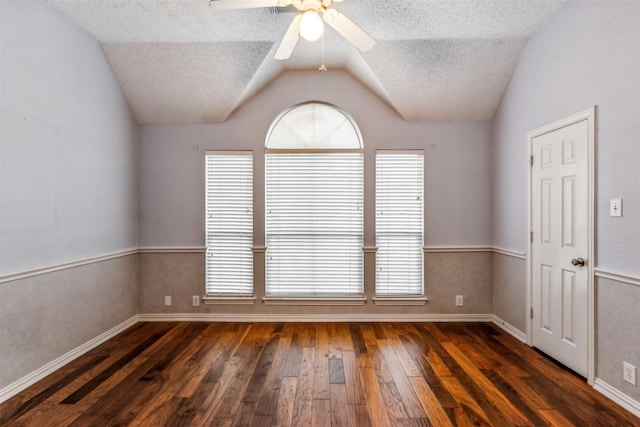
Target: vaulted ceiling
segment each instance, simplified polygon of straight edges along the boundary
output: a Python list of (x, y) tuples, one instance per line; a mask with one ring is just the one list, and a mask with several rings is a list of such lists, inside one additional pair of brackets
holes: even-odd
[[(53, 6), (95, 38), (100, 44), (138, 123), (205, 123), (224, 122), (234, 111), (278, 76), (289, 70), (315, 70), (321, 65), (321, 42), (299, 41), (290, 59), (282, 61), (274, 60), (274, 54), (296, 12), (293, 8), (268, 8), (224, 10), (209, 6), (209, 0), (46, 0)], [(362, 53), (329, 27), (326, 31), (324, 61), (328, 70), (345, 69), (409, 121), (487, 121), (493, 118), (527, 40), (542, 27), (566, 4), (568, 0), (507, 0), (445, 1), (419, 0), (346, 0), (333, 6), (378, 41), (372, 49)]]

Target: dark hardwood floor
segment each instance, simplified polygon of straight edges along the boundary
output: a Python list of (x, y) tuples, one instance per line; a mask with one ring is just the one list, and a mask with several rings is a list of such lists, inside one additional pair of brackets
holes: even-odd
[(0, 424), (15, 426), (237, 426), (415, 426), (625, 426), (640, 425), (640, 420), (593, 390), (586, 382), (490, 324), (478, 323), (179, 323), (140, 323), (88, 353), (1, 405)]

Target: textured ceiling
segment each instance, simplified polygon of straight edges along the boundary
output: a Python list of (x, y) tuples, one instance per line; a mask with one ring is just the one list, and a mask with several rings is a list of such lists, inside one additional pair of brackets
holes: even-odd
[[(223, 122), (235, 110), (280, 74), (288, 70), (317, 69), (321, 58), (320, 42), (299, 41), (290, 60), (276, 61), (273, 56), (295, 13), (290, 7), (275, 14), (272, 9), (217, 10), (208, 6), (208, 0), (46, 0), (98, 40), (138, 123), (194, 123)], [(370, 51), (361, 53), (331, 29), (327, 29), (325, 40), (325, 63), (328, 69), (345, 69), (396, 110), (404, 119), (412, 121), (484, 121), (492, 119), (528, 38), (544, 25), (566, 4), (567, 0), (479, 0), (475, 1), (385, 0), (347, 0), (333, 5), (378, 41)]]

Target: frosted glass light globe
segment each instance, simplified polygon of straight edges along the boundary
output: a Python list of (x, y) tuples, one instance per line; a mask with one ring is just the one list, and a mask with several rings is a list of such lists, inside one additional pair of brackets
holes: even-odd
[(323, 32), (324, 24), (322, 19), (319, 14), (314, 10), (304, 12), (304, 13), (300, 22), (300, 36), (309, 41), (313, 41), (317, 40), (321, 36)]

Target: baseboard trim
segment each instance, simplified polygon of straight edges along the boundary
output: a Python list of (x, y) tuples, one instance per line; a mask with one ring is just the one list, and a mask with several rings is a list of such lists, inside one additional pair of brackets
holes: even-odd
[(520, 341), (526, 344), (527, 342), (527, 338), (526, 334), (514, 326), (495, 315), (492, 315), (492, 322), (499, 327)]
[(148, 314), (139, 314), (137, 319), (141, 322), (182, 321), (225, 322), (492, 322), (494, 316), (490, 314), (241, 314), (219, 313), (150, 313)]
[(43, 366), (0, 390), (0, 404), (59, 369), (74, 360), (132, 326), (138, 322), (138, 315), (135, 315), (130, 318), (92, 339), (57, 358)]
[(633, 414), (640, 419), (640, 402), (635, 400), (601, 379), (595, 378), (594, 389)]

